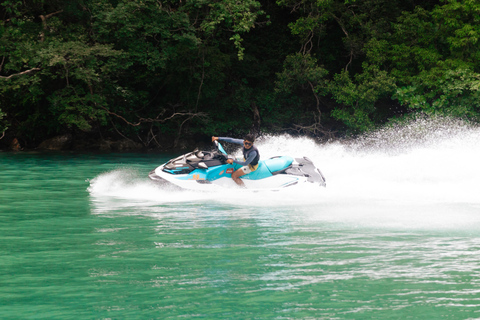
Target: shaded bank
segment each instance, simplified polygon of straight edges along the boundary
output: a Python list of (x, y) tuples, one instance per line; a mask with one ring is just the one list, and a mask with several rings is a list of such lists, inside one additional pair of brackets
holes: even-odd
[(431, 114), (446, 114), (472, 121), (480, 120), (480, 63), (478, 48), (480, 25), (477, 3), (454, 0), (402, 1), (373, 0), (359, 1), (273, 0), (141, 1), (113, 0), (55, 1), (40, 0), (35, 2), (5, 1), (0, 4), (0, 136), (8, 148), (33, 149), (43, 145), (52, 148), (130, 149), (140, 145), (147, 149), (179, 148), (205, 136), (216, 135), (240, 136), (250, 131), (307, 135), (322, 140), (369, 132), (391, 120), (419, 111)]

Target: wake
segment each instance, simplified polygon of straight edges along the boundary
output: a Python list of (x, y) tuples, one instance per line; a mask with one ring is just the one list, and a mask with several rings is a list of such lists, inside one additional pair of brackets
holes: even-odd
[(143, 172), (127, 169), (119, 169), (101, 174), (92, 180), (88, 190), (95, 201), (115, 198), (127, 206), (190, 205), (226, 205), (232, 207), (272, 208), (301, 211), (301, 216), (330, 221), (356, 221), (364, 224), (366, 220), (382, 223), (394, 216), (394, 222), (399, 224), (410, 223), (425, 225), (436, 223), (441, 225), (478, 222), (477, 213), (480, 209), (479, 187), (480, 169), (478, 162), (480, 155), (480, 129), (465, 122), (444, 118), (419, 118), (402, 125), (391, 125), (354, 140), (336, 141), (320, 144), (306, 137), (293, 137), (286, 135), (260, 137), (257, 143), (263, 158), (287, 154), (295, 157), (307, 155), (326, 176), (327, 187), (297, 188), (293, 187), (277, 192), (265, 191), (253, 193), (236, 190), (224, 190), (213, 193), (176, 190), (157, 186), (147, 178), (148, 171), (160, 163), (155, 163)]

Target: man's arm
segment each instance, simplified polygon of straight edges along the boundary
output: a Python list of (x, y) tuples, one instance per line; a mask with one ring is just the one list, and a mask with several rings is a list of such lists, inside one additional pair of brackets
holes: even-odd
[(220, 141), (224, 141), (230, 143), (238, 144), (243, 145), (243, 139), (236, 139), (228, 137), (218, 137), (219, 142)]

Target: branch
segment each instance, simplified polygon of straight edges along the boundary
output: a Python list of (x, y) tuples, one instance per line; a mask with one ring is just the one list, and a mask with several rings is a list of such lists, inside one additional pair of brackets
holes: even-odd
[(255, 102), (252, 102), (251, 104), (253, 115), (253, 123), (252, 128), (254, 132), (258, 133), (260, 132), (261, 122), (261, 118), (260, 113), (257, 106)]
[(2, 70), (5, 59), (5, 56), (3, 56), (2, 59), (2, 61), (0, 65), (0, 73), (1, 71)]
[(195, 116), (191, 116), (187, 118), (180, 124), (177, 135), (174, 141), (174, 148), (176, 148), (180, 139), (182, 129), (184, 124), (188, 121), (194, 117)]
[(310, 81), (308, 81), (309, 84), (311, 88), (312, 92), (316, 99), (316, 107), (319, 114), (321, 116), (320, 104), (320, 100), (316, 92), (315, 93), (315, 89), (313, 83)]
[[(46, 20), (51, 17), (62, 12), (63, 12), (63, 10), (59, 10), (59, 11), (45, 15), (39, 15), (42, 21), (44, 31), (45, 29), (46, 31), (48, 27), (47, 24)], [(40, 42), (43, 42), (44, 40), (44, 36), (45, 36), (44, 32), (41, 32), (40, 37)]]
[[(158, 118), (164, 113), (160, 113), (155, 119), (149, 118), (139, 118), (137, 123), (133, 123), (129, 121), (122, 116), (116, 113), (112, 112), (106, 108), (102, 107), (107, 113), (116, 117), (122, 120), (127, 124), (131, 126), (138, 126), (144, 123), (164, 123), (176, 117), (181, 116), (187, 116), (182, 122), (179, 127), (177, 137), (174, 142), (174, 148), (178, 145), (180, 135), (183, 128), (184, 124), (195, 117), (206, 118), (209, 116), (205, 113), (201, 112), (174, 112), (171, 116), (161, 119)], [(152, 131), (152, 128), (150, 128), (150, 133), (155, 141), (157, 145), (160, 145)], [(152, 141), (143, 142), (141, 138), (140, 140), (146, 146)]]
[(155, 142), (159, 148), (161, 145), (156, 138), (156, 136), (153, 132), (153, 127), (152, 125), (149, 132), (149, 136), (151, 135), (152, 138), (150, 140), (147, 136), (147, 142), (143, 144), (147, 146), (149, 145), (151, 141), (155, 141)]
[(4, 132), (3, 130), (2, 137), (1, 135), (0, 140), (4, 138), (6, 130)]
[[(345, 35), (346, 35), (347, 39), (351, 40), (350, 39), (349, 35), (345, 27), (340, 18), (336, 17), (333, 13), (332, 15), (334, 19), (335, 19)], [(349, 66), (352, 62), (354, 54), (354, 51), (352, 47), (350, 50), (350, 55), (349, 53), (350, 58), (345, 68), (345, 71), (348, 71), (348, 68)]]
[(102, 107), (107, 113), (116, 117), (122, 120), (126, 123), (131, 126), (138, 126), (142, 124), (143, 123), (163, 123), (174, 118), (178, 116), (188, 116), (188, 120), (189, 119), (196, 117), (207, 117), (207, 114), (200, 112), (195, 113), (189, 112), (176, 112), (174, 113), (170, 116), (166, 118), (160, 119), (159, 118), (161, 114), (158, 115), (156, 119), (148, 118), (139, 118), (138, 122), (134, 123), (131, 122), (126, 119), (122, 116), (111, 111), (104, 107)]
[(19, 73), (13, 74), (9, 76), (0, 76), (1, 79), (5, 79), (7, 80), (13, 77), (28, 74), (37, 71), (42, 70), (39, 68), (32, 68), (32, 69), (24, 71)]
[(353, 47), (350, 51), (350, 57), (349, 61), (345, 67), (345, 71), (348, 71), (348, 68), (351, 63), (352, 63), (354, 54)]
[(201, 81), (198, 90), (197, 98), (195, 108), (196, 113), (198, 109), (198, 106), (201, 94), (204, 81), (205, 73), (205, 50), (202, 50), (202, 72)]
[(309, 54), (311, 51), (313, 47), (313, 43), (312, 41), (315, 34), (312, 29), (311, 31), (309, 31), (308, 39), (306, 41), (302, 46), (301, 50), (303, 54), (304, 55)]
[(335, 136), (335, 132), (333, 132), (329, 130), (324, 128), (320, 121), (321, 116), (319, 115), (314, 114), (313, 116), (314, 120), (314, 123), (310, 125), (305, 125), (293, 124), (294, 129), (299, 133), (311, 133), (313, 136), (318, 137), (322, 135), (328, 139), (333, 139)]
[(345, 27), (340, 18), (339, 18), (333, 14), (331, 14), (333, 17), (337, 22), (344, 33), (347, 37), (348, 39), (349, 37), (349, 35), (345, 28)]

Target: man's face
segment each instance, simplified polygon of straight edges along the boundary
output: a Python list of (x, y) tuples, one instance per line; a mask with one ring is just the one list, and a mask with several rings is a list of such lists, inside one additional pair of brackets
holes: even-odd
[(252, 147), (253, 143), (251, 141), (245, 140), (244, 140), (243, 145), (244, 143), (244, 146), (246, 149), (250, 149)]

